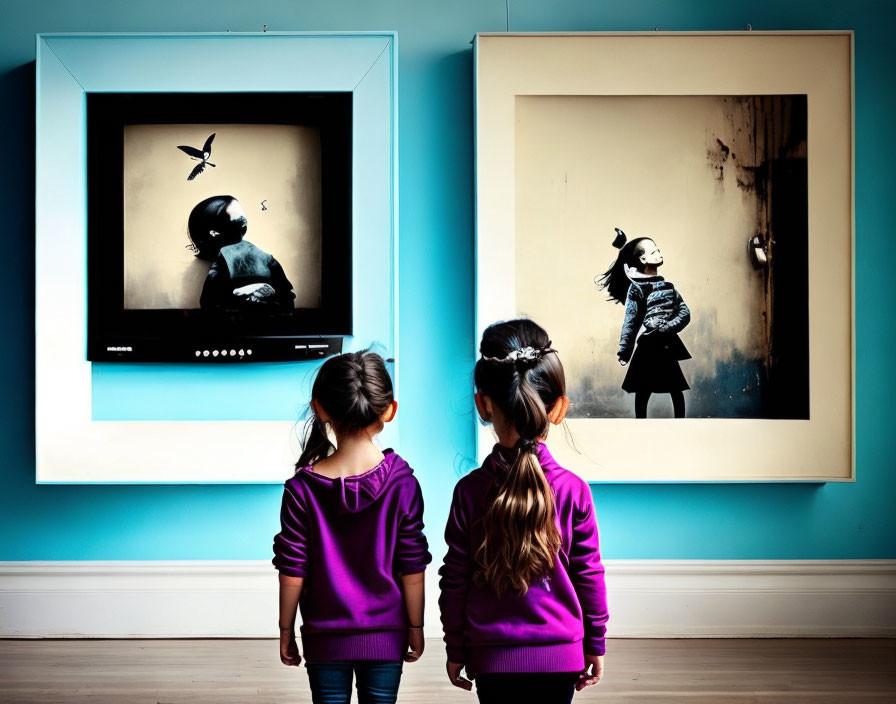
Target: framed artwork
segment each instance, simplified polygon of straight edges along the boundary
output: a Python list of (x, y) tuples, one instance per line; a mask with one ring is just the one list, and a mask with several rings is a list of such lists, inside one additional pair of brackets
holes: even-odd
[[(476, 124), (477, 340), (489, 322), (524, 315), (547, 329), (566, 369), (570, 407), (565, 440), (556, 429), (551, 447), (560, 461), (592, 481), (844, 481), (853, 480), (853, 35), (848, 32), (809, 33), (479, 34), (475, 40)], [(479, 454), (486, 453), (494, 440), (488, 428), (479, 431)]]
[[(351, 179), (352, 95), (350, 91), (281, 93), (89, 93), (86, 97), (88, 172), (88, 357), (93, 361), (200, 361), (295, 361), (308, 352), (308, 343), (326, 351), (325, 336), (351, 335), (352, 184)], [(230, 358), (229, 349), (244, 351)]]
[[(397, 35), (393, 32), (323, 33), (268, 32), (191, 34), (45, 34), (36, 36), (36, 476), (38, 483), (281, 483), (298, 455), (300, 409), (307, 404), (316, 362), (239, 365), (239, 348), (226, 351), (237, 363), (174, 365), (90, 361), (88, 350), (89, 275), (89, 223), (103, 220), (120, 239), (93, 243), (102, 256), (92, 267), (123, 272), (110, 286), (130, 313), (164, 318), (172, 310), (185, 319), (200, 309), (205, 271), (193, 262), (187, 216), (208, 197), (227, 194), (240, 201), (252, 244), (279, 261), (295, 295), (283, 308), (313, 332), (340, 335), (346, 350), (378, 343), (385, 357), (397, 358)], [(318, 305), (334, 281), (343, 298), (332, 316), (321, 317)], [(263, 399), (289, 386), (286, 406), (269, 412)], [(365, 281), (383, 281), (383, 295), (370, 297)], [(382, 441), (395, 444), (399, 430), (393, 422)], [(101, 188), (107, 181), (115, 187), (104, 200)], [(250, 334), (259, 320), (244, 321)], [(326, 226), (337, 222), (331, 242)], [(91, 128), (90, 111), (101, 117)], [(396, 363), (392, 379), (400, 389)], [(330, 204), (328, 192), (342, 199)]]

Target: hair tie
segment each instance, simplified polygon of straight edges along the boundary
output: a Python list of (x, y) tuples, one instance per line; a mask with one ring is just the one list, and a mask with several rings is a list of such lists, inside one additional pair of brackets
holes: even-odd
[(537, 448), (539, 442), (537, 438), (520, 438), (516, 444), (516, 448), (524, 452), (535, 452)]
[(619, 227), (614, 228), (616, 234), (615, 238), (612, 243), (612, 246), (618, 249), (620, 249), (626, 244), (627, 238), (625, 234)]

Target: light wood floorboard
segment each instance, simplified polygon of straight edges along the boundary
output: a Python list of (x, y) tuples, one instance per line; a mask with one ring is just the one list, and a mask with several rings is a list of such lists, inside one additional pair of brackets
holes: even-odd
[[(658, 703), (791, 704), (840, 702), (854, 704), (896, 702), (896, 640), (848, 639), (721, 640), (717, 639), (660, 640), (612, 639), (609, 643), (604, 682), (576, 695), (574, 703)], [(0, 701), (4, 704), (257, 704), (310, 703), (304, 668), (287, 668), (279, 663), (276, 640), (1, 640), (0, 645)], [(444, 651), (441, 641), (431, 639), (420, 662), (406, 666), (398, 701), (406, 704), (476, 703), (476, 696), (451, 687), (444, 674)]]

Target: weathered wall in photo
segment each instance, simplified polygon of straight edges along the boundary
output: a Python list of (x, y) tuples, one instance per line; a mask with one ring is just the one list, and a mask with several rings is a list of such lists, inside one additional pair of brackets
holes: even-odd
[[(618, 252), (611, 246), (616, 226), (632, 237), (649, 236), (656, 241), (666, 260), (658, 272), (677, 287), (692, 312), (691, 324), (680, 334), (693, 358), (681, 364), (692, 390), (686, 393), (688, 417), (777, 417), (769, 385), (774, 364), (774, 255), (777, 249), (771, 205), (773, 162), (783, 159), (806, 161), (804, 96), (562, 97), (518, 97), (516, 108), (516, 246), (518, 310), (545, 325), (561, 353), (570, 379), (574, 417), (633, 417), (633, 398), (620, 388), (625, 372), (615, 357), (625, 308), (609, 301), (593, 280), (608, 268)], [(778, 292), (806, 323), (805, 285), (784, 277)], [(671, 417), (672, 409), (667, 395), (652, 399), (650, 417)], [(790, 232), (775, 233), (785, 243)], [(805, 198), (795, 209), (805, 213)], [(805, 255), (798, 264), (806, 272)], [(793, 255), (793, 244), (782, 245)]]

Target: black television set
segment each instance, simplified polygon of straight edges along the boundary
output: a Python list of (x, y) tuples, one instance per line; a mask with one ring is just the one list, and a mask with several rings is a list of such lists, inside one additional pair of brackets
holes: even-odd
[(352, 334), (352, 94), (348, 92), (235, 93), (86, 93), (87, 143), (88, 360), (96, 362), (224, 362), (283, 361), (316, 358), (342, 351), (342, 337)]

